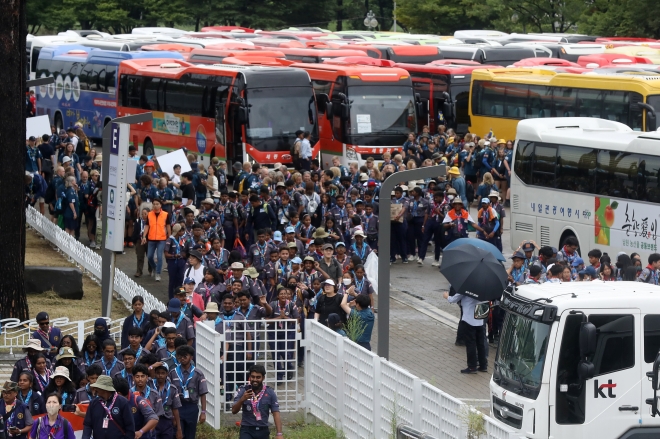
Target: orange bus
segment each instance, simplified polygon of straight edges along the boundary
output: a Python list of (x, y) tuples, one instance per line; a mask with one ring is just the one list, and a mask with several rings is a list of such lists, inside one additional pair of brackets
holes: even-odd
[(309, 75), (304, 70), (282, 67), (195, 65), (182, 61), (149, 59), (122, 62), (119, 68), (119, 94), (117, 112), (119, 116), (152, 111), (153, 122), (135, 125), (131, 130), (132, 141), (136, 146), (141, 145), (143, 153), (160, 155), (182, 147), (200, 154), (202, 162), (207, 164), (214, 155), (228, 160), (230, 170), (233, 162), (255, 161), (262, 164), (291, 163), (290, 149), (297, 130), (310, 131), (312, 135), (313, 155), (317, 156), (320, 148), (316, 117), (316, 102)]
[[(414, 90), (420, 97), (422, 103), (421, 109), (418, 113), (418, 125), (428, 125), (431, 133), (435, 133), (439, 125), (444, 125), (448, 128), (453, 128), (457, 133), (462, 134), (468, 132), (469, 122), (468, 109), (471, 74), (476, 69), (501, 68), (496, 65), (471, 65), (467, 66), (447, 65), (443, 66), (437, 65), (422, 65), (398, 63), (394, 66), (407, 70), (411, 76)], [(416, 47), (429, 47), (427, 46), (412, 46)]]
[(417, 132), (416, 102), (409, 73), (402, 69), (356, 65), (310, 64), (298, 63), (290, 66), (306, 71), (311, 78), (317, 99), (319, 118), (319, 131), (322, 166), (326, 168), (331, 166), (333, 156), (340, 156), (344, 165), (354, 162), (362, 165), (369, 156), (380, 161), (383, 153), (401, 150), (409, 132)]

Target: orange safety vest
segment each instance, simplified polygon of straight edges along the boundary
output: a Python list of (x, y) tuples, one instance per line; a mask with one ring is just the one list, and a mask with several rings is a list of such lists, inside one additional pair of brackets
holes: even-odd
[(168, 213), (162, 210), (158, 215), (154, 211), (150, 211), (148, 215), (148, 219), (149, 229), (147, 239), (150, 241), (163, 241), (167, 239), (167, 235), (166, 228)]

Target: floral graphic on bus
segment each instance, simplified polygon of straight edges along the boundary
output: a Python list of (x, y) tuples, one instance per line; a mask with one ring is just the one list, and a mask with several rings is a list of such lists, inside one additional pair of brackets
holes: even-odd
[(603, 245), (610, 245), (610, 229), (614, 223), (615, 219), (615, 211), (618, 206), (618, 202), (614, 201), (610, 202), (610, 198), (595, 197), (594, 229), (595, 243)]

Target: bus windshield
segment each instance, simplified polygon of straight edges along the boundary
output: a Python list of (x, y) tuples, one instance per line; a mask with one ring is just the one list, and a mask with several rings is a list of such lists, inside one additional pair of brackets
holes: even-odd
[(519, 382), (534, 389), (540, 387), (551, 326), (513, 313), (507, 312), (495, 364), (495, 369), (501, 376), (513, 383), (513, 391), (519, 390)]
[(273, 87), (269, 88), (247, 88), (246, 95), (249, 111), (249, 120), (246, 128), (248, 143), (258, 150), (263, 151), (288, 151), (293, 143), (296, 130), (308, 131), (312, 132), (312, 140), (316, 140), (316, 106), (313, 92), (310, 87)]
[[(371, 145), (375, 141), (366, 139), (375, 137), (390, 136), (404, 139), (410, 131), (417, 132), (412, 86), (408, 85), (357, 85), (348, 87), (348, 98), (351, 104), (350, 113), (350, 121), (347, 127), (348, 138), (346, 142), (358, 145)], [(398, 140), (392, 139), (392, 144), (399, 144)]]

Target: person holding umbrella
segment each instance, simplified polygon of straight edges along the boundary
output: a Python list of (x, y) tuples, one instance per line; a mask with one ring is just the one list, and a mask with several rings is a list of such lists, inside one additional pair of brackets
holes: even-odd
[(484, 230), (473, 220), (468, 211), (464, 209), (464, 205), (462, 199), (456, 196), (452, 202), (452, 208), (445, 216), (443, 223), (444, 228), (448, 230), (447, 238), (448, 244), (459, 238), (464, 238), (468, 237), (468, 225), (472, 225), (476, 230), (484, 233)]
[(476, 374), (478, 370), (479, 372), (487, 372), (487, 358), (485, 342), (484, 320), (475, 319), (474, 314), (475, 308), (479, 301), (467, 295), (457, 294), (449, 297), (449, 292), (444, 292), (443, 297), (451, 303), (460, 303), (462, 310), (462, 315), (458, 330), (462, 337), (465, 344), (467, 356), (467, 368), (461, 370), (460, 372), (464, 374)]

